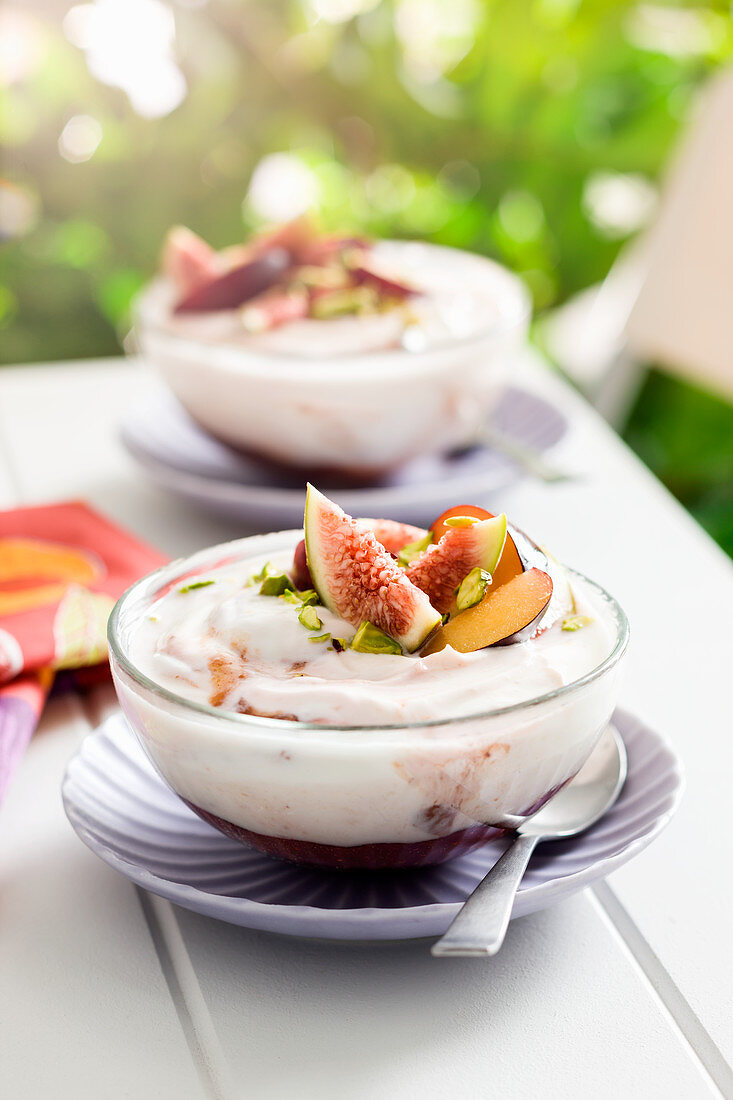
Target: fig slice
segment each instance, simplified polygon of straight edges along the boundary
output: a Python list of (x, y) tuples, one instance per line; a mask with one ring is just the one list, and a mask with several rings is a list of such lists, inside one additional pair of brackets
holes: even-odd
[(426, 530), (412, 525), (388, 519), (359, 518), (355, 521), (361, 527), (372, 531), (377, 539), (390, 554), (397, 555), (405, 546), (424, 539), (427, 534)]
[(304, 526), (307, 562), (314, 586), (323, 604), (330, 610), (358, 628), (365, 620), (394, 639), (408, 652), (418, 649), (440, 623), (441, 615), (431, 604), (428, 596), (413, 584), (371, 531), (362, 529), (357, 521), (348, 516), (309, 483), (307, 490)]
[(443, 626), (429, 642), (423, 654), (438, 652), (449, 645), (458, 652), (469, 653), (494, 645), (504, 645), (526, 640), (534, 634), (549, 605), (554, 584), (548, 574), (536, 568), (532, 568), (517, 575), (497, 588), (489, 587), (481, 602), (457, 615)]
[(220, 273), (221, 267), (217, 253), (209, 244), (191, 230), (183, 226), (176, 226), (171, 228), (166, 236), (161, 253), (161, 271), (172, 280), (180, 294), (185, 295), (204, 284), (213, 281)]
[(196, 287), (183, 297), (175, 307), (175, 313), (190, 312), (208, 312), (237, 308), (276, 284), (291, 264), (290, 254), (284, 249), (273, 249), (264, 254), (240, 264)]
[(406, 573), (411, 582), (428, 595), (433, 606), (443, 614), (452, 607), (456, 588), (475, 567), (492, 574), (502, 554), (507, 532), (507, 518), (503, 513), (499, 516), (481, 520), (468, 521), (467, 525), (448, 527), (437, 545), (430, 546), (415, 560), (408, 565)]

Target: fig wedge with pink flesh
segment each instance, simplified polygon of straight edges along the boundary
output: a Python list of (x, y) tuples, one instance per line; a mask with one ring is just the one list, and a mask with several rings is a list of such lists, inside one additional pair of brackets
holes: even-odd
[(180, 294), (187, 295), (199, 287), (216, 279), (221, 272), (221, 266), (218, 255), (202, 238), (184, 226), (174, 226), (168, 233), (164, 242), (161, 255), (161, 271), (172, 280)]
[(472, 570), (478, 567), (492, 574), (500, 559), (505, 542), (507, 530), (507, 517), (503, 514), (484, 520), (473, 521), (467, 516), (467, 526), (449, 527), (437, 545), (429, 546), (406, 570), (408, 578), (428, 595), (433, 606), (443, 614), (453, 606), (455, 589)]
[(418, 649), (441, 622), (441, 615), (431, 604), (426, 594), (412, 584), (404, 572), (370, 531), (366, 530), (312, 486), (308, 484), (304, 522), (307, 563), (316, 591), (327, 608), (356, 627), (367, 621), (393, 638), (408, 652)]

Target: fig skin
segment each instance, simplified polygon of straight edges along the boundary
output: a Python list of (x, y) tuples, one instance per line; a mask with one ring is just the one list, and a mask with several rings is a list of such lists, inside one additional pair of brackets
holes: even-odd
[(256, 297), (276, 284), (291, 264), (290, 254), (283, 248), (275, 248), (262, 255), (232, 268), (214, 279), (196, 287), (179, 301), (174, 310), (176, 314), (188, 312), (210, 312), (227, 309), (235, 309), (251, 299)]

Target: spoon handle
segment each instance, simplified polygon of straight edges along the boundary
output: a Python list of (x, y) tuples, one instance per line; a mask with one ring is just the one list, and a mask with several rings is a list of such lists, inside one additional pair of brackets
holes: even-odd
[(491, 956), (498, 952), (504, 940), (515, 895), (539, 837), (520, 834), (465, 902), (447, 931), (431, 948), (432, 956)]

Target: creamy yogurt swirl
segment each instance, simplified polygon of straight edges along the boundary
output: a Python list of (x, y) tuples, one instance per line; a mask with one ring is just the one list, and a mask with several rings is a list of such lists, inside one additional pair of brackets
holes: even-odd
[[(354, 637), (355, 627), (319, 605), (316, 609), (323, 629), (310, 631), (298, 621), (298, 607), (282, 598), (262, 595), (250, 579), (265, 565), (265, 557), (257, 557), (198, 575), (160, 597), (133, 631), (129, 653), (134, 664), (154, 682), (196, 703), (207, 703), (223, 710), (341, 726), (402, 724), (453, 718), (526, 701), (576, 680), (597, 667), (612, 652), (616, 630), (610, 610), (591, 588), (574, 579), (572, 593), (563, 570), (551, 560), (549, 567), (554, 586), (552, 601), (536, 635), (526, 642), (461, 654), (449, 647), (424, 657), (364, 653), (348, 649), (339, 653), (329, 641), (310, 640), (326, 632), (337, 639)], [(572, 613), (588, 618), (581, 630), (563, 630), (563, 620)], [(269, 558), (272, 567), (287, 571), (292, 563), (291, 553)]]

